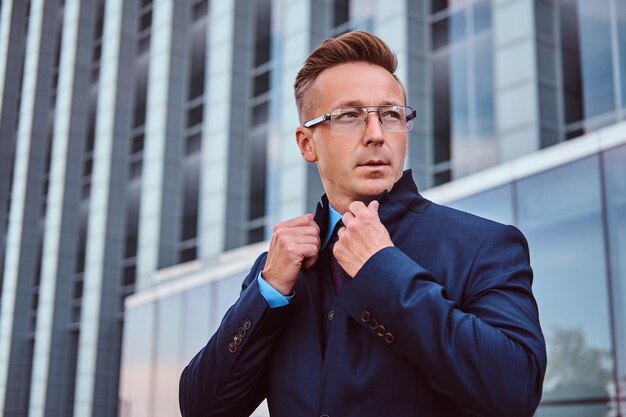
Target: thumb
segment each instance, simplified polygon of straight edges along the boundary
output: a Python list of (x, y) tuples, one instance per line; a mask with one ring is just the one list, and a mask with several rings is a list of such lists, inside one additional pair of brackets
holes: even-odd
[(372, 210), (378, 215), (379, 203), (377, 200), (373, 200), (369, 203), (368, 208)]

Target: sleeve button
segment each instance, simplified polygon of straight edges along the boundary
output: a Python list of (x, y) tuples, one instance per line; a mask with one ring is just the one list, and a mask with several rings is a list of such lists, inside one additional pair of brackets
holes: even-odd
[(245, 328), (244, 327), (240, 327), (238, 331), (238, 335), (242, 338), (246, 336), (247, 332)]
[(366, 310), (362, 312), (361, 320), (365, 323), (369, 323), (369, 322), (371, 318), (371, 313), (368, 311)]
[(243, 324), (243, 328), (246, 330), (250, 330), (252, 325), (251, 321), (248, 319), (246, 319)]
[(236, 335), (233, 340), (236, 345), (239, 346), (241, 344), (242, 340), (242, 338), (240, 336)]
[(237, 350), (237, 344), (236, 346), (235, 342), (231, 342), (228, 347), (229, 347), (229, 351), (232, 353), (235, 353)]
[(371, 318), (371, 320), (369, 322), (369, 326), (371, 329), (375, 329), (377, 328), (379, 324), (376, 318)]
[(384, 337), (386, 333), (386, 329), (383, 325), (379, 325), (375, 330), (376, 330), (378, 336), (380, 337)]
[(393, 344), (395, 341), (395, 336), (391, 333), (387, 332), (384, 336), (385, 341), (389, 344)]

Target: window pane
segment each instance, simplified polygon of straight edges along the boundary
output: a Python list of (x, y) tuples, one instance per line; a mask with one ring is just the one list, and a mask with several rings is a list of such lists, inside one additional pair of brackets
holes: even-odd
[[(193, 25), (191, 31), (190, 66), (189, 89), (188, 98), (192, 99), (201, 95), (204, 91), (205, 73), (206, 45), (206, 19), (201, 22)], [(204, 1), (198, 4), (206, 4)]]
[(476, 3), (474, 7), (474, 32), (477, 33), (491, 28), (491, 2), (487, 1), (481, 1)]
[(349, 21), (350, 15), (350, 0), (334, 0), (333, 15), (333, 26), (335, 27)]
[(181, 337), (182, 333), (180, 325), (183, 320), (182, 312), (184, 307), (182, 294), (160, 299), (157, 303), (157, 316), (156, 355), (155, 359), (153, 412), (155, 417), (170, 417), (178, 414), (178, 397), (171, 394), (177, 392), (180, 374), (184, 367), (183, 362), (189, 359), (181, 357), (182, 349)]
[(483, 217), (505, 224), (514, 224), (513, 211), (513, 207), (512, 188), (510, 184), (499, 187), (453, 202), (449, 206)]
[(448, 161), (450, 158), (450, 136), (451, 132), (450, 119), (450, 96), (449, 73), (449, 60), (447, 55), (440, 55), (433, 60), (434, 105), (433, 121), (434, 125), (434, 163)]
[(272, 5), (271, 0), (257, 0), (255, 3), (257, 4), (256, 13), (256, 26), (255, 47), (255, 66), (258, 66), (270, 60), (270, 44), (271, 22), (271, 15)]
[(182, 323), (184, 333), (183, 338), (184, 342), (183, 345), (182, 357), (186, 360), (190, 360), (208, 341), (211, 336), (210, 327), (210, 306), (212, 302), (210, 288), (209, 284), (192, 289), (185, 294), (186, 299), (184, 308), (185, 310), (185, 319)]
[(145, 304), (138, 307), (127, 309), (125, 313), (123, 344), (122, 371), (120, 385), (120, 415), (131, 415), (131, 410), (150, 410), (152, 401), (152, 383), (151, 379), (152, 371), (153, 330), (154, 316), (153, 304)]
[(183, 198), (183, 206), (182, 231), (181, 240), (184, 241), (191, 239), (197, 236), (198, 224), (199, 181), (200, 175), (200, 154), (197, 153), (192, 156), (186, 158), (183, 164), (184, 175)]
[(614, 81), (612, 68), (609, 0), (596, 0), (592, 1), (579, 1), (580, 37), (583, 81), (585, 117), (587, 118), (615, 110)]
[(626, 266), (626, 145), (609, 151), (604, 154), (605, 195), (606, 196), (609, 250), (611, 266), (614, 319), (618, 377), (622, 387), (622, 395), (626, 395)]
[(560, 25), (561, 45), (561, 64), (563, 80), (563, 95), (565, 115), (565, 120), (567, 124), (573, 123), (582, 120), (583, 116), (581, 65), (580, 60), (579, 35), (577, 9), (574, 1), (560, 3), (560, 21), (568, 23)]
[(622, 107), (623, 111), (626, 107), (626, 1), (616, 1), (615, 3), (618, 27), (617, 28), (618, 43), (619, 65), (620, 70), (619, 73), (621, 85)]
[(517, 183), (518, 225), (529, 241), (531, 261), (535, 274), (533, 286), (539, 308), (542, 325), (546, 338), (548, 354), (548, 366), (544, 388), (543, 400), (557, 400), (606, 397), (610, 395), (609, 389), (613, 367), (609, 324), (608, 297), (598, 158), (594, 156), (521, 180)]
[(586, 404), (556, 405), (552, 406), (548, 405), (539, 407), (534, 417), (612, 417), (616, 415), (610, 412), (612, 409), (608, 401), (606, 403), (594, 404)]

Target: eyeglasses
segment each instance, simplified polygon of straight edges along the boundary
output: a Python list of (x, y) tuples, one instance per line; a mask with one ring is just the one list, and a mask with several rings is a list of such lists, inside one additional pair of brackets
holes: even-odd
[(405, 106), (387, 105), (381, 106), (355, 106), (342, 108), (334, 110), (329, 113), (319, 116), (304, 123), (304, 127), (310, 128), (326, 121), (330, 121), (331, 129), (336, 132), (360, 132), (367, 124), (370, 113), (377, 113), (379, 122), (384, 130), (390, 132), (403, 132), (412, 130), (414, 120), (416, 117), (416, 111), (410, 107)]

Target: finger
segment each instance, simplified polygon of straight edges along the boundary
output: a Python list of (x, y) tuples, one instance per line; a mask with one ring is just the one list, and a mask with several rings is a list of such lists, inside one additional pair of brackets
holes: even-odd
[(346, 232), (346, 227), (344, 227), (346, 226), (342, 227), (337, 230), (337, 234), (338, 238), (341, 238), (341, 235)]
[(380, 203), (376, 200), (372, 200), (369, 204), (367, 208), (371, 210), (375, 212), (374, 213), (378, 214), (378, 211)]
[(305, 258), (305, 259), (302, 265), (303, 265), (304, 268), (307, 269), (313, 266), (316, 262), (318, 258), (318, 253), (320, 252), (316, 252), (315, 254), (309, 257)]
[(364, 203), (360, 201), (353, 201), (348, 207), (349, 212), (350, 212), (356, 216), (360, 212), (365, 209), (366, 209), (366, 207)]
[(342, 217), (342, 221), (344, 225), (344, 226), (348, 226), (355, 218), (355, 215), (349, 211), (347, 211)]
[(315, 223), (313, 220), (313, 216), (310, 212), (305, 215), (299, 216), (282, 222), (277, 224), (276, 226), (280, 226), (293, 227), (297, 226), (310, 225), (311, 223)]

